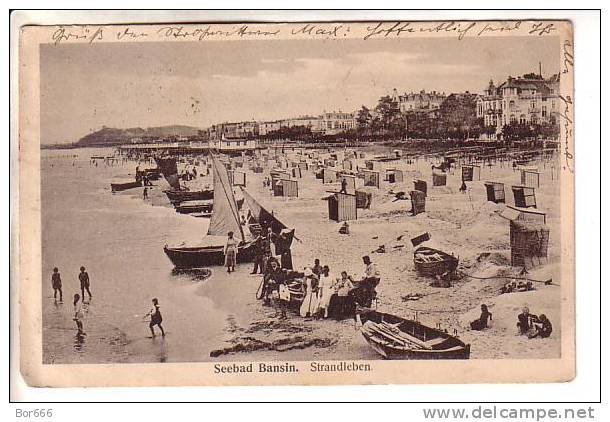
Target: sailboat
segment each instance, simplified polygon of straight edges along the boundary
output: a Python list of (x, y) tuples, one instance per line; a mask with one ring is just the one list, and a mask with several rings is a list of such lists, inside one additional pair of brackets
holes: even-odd
[(279, 233), (287, 227), (271, 213), (264, 208), (248, 191), (242, 187), (243, 198), (246, 205), (250, 210), (253, 218), (248, 222), (249, 226), (249, 229), (253, 236), (260, 234), (265, 235), (269, 226), (274, 233)]
[(190, 191), (180, 185), (180, 179), (178, 173), (177, 166), (175, 158), (155, 158), (157, 165), (166, 180), (171, 187), (171, 189), (163, 191), (171, 202), (174, 204), (185, 201), (200, 200), (208, 200), (213, 198), (213, 190), (206, 189), (199, 191)]
[(279, 220), (273, 213), (268, 211), (245, 189), (241, 186), (245, 205), (251, 210), (251, 219), (248, 223), (249, 230), (253, 237), (259, 235), (266, 236), (268, 228), (271, 228), (275, 238), (274, 242), (276, 250), (276, 254), (280, 255), (291, 248), (292, 242), (295, 237), (294, 235), (295, 229), (288, 229), (286, 225)]
[(217, 265), (224, 265), (224, 247), (226, 243), (228, 232), (233, 232), (235, 238), (238, 242), (237, 262), (252, 262), (254, 254), (254, 243), (250, 240), (246, 240), (239, 218), (238, 208), (228, 176), (226, 169), (216, 158), (212, 157), (214, 188), (213, 209), (208, 231), (199, 245), (192, 245), (165, 246), (164, 251), (176, 268), (183, 269), (200, 268)]

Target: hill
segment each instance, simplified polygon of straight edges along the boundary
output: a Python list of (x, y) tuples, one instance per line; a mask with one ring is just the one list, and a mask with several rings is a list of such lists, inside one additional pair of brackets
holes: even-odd
[(126, 128), (126, 129), (103, 127), (99, 130), (83, 137), (77, 141), (76, 145), (80, 147), (101, 146), (106, 146), (117, 145), (127, 143), (134, 138), (140, 138), (145, 141), (148, 138), (155, 139), (173, 136), (194, 136), (198, 134), (199, 128), (189, 126), (177, 125), (145, 128)]

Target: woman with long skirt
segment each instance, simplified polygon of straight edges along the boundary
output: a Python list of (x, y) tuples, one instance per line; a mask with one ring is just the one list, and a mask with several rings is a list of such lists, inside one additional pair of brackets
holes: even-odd
[(225, 261), (225, 265), (227, 268), (227, 272), (230, 273), (235, 271), (237, 250), (238, 248), (238, 244), (236, 240), (232, 231), (228, 232), (228, 237), (227, 242), (224, 249)]

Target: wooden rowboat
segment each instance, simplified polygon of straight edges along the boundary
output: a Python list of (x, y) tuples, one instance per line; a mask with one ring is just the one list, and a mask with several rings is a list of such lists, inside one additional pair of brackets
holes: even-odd
[(414, 265), (415, 269), (420, 275), (433, 277), (453, 273), (457, 268), (459, 261), (459, 259), (442, 251), (423, 246), (416, 249), (414, 253)]
[(202, 213), (206, 213), (211, 215), (213, 207), (213, 200), (196, 200), (194, 201), (185, 201), (175, 205), (175, 210), (179, 213), (183, 214)]
[(213, 199), (214, 192), (210, 189), (203, 190), (199, 191), (195, 191), (179, 190), (172, 189), (170, 190), (166, 190), (164, 191), (171, 203), (177, 203), (186, 201), (199, 200), (206, 200)]
[(123, 191), (129, 189), (137, 188), (142, 186), (142, 182), (140, 181), (131, 181), (133, 182), (119, 183), (111, 183), (111, 191), (114, 192)]
[(360, 308), (355, 318), (361, 326), (361, 333), (369, 345), (384, 358), (396, 360), (422, 359), (470, 359), (470, 345), (463, 342), (458, 338), (449, 334), (442, 330), (429, 327), (417, 321), (402, 318), (394, 315), (382, 313), (372, 310)]

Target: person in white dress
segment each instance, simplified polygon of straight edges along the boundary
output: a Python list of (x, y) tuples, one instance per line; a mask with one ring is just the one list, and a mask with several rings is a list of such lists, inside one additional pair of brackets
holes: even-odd
[(77, 331), (77, 335), (81, 336), (85, 335), (83, 328), (83, 323), (84, 315), (82, 302), (79, 294), (74, 294), (74, 299), (73, 303), (74, 307), (74, 314), (73, 319), (76, 323), (78, 332)]
[(336, 277), (331, 273), (328, 265), (324, 265), (320, 278), (318, 288), (318, 313), (323, 315), (324, 318), (328, 318), (328, 311), (331, 297), (334, 293), (334, 285), (336, 281)]

